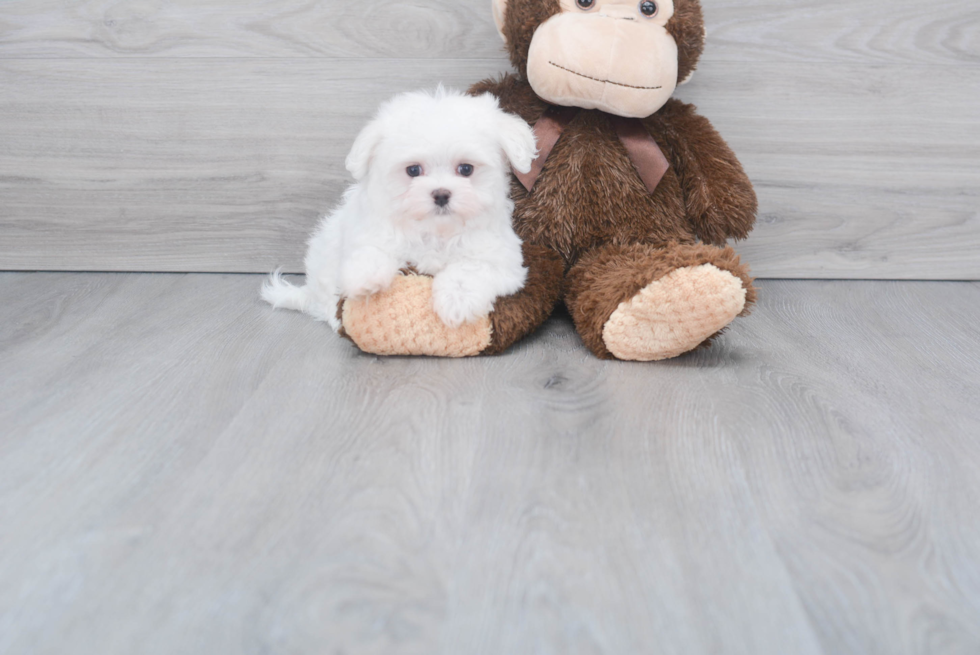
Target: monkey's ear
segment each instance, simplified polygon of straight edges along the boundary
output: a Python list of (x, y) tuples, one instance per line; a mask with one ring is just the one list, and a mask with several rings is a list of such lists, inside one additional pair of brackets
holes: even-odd
[(506, 42), (506, 38), (503, 32), (506, 11), (508, 3), (508, 0), (491, 0), (492, 4), (492, 9), (493, 15), (498, 32), (503, 40)]
[(530, 171), (534, 160), (537, 155), (537, 146), (535, 136), (530, 126), (521, 118), (512, 114), (501, 112), (498, 125), (498, 134), (501, 147), (513, 168), (522, 174)]
[(346, 167), (356, 181), (361, 181), (367, 175), (376, 150), (383, 137), (383, 130), (380, 119), (375, 119), (364, 128), (357, 137), (346, 159)]

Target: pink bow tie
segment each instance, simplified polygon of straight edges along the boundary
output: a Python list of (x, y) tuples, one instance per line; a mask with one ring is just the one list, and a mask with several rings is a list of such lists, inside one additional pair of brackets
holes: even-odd
[[(625, 148), (633, 165), (650, 194), (654, 193), (670, 166), (669, 162), (656, 142), (639, 119), (622, 117), (606, 114)], [(514, 172), (524, 187), (530, 192), (533, 188), (544, 167), (547, 160), (568, 124), (576, 117), (582, 109), (551, 106), (535, 124), (533, 129), (537, 139), (539, 154), (532, 164), (531, 170), (525, 174)]]

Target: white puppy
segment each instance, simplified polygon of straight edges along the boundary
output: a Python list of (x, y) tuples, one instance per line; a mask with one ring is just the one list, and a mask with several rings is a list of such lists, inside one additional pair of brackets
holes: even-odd
[(519, 171), (527, 173), (536, 154), (535, 137), (524, 120), (502, 111), (493, 95), (472, 97), (440, 88), (433, 94), (417, 92), (400, 95), (382, 105), (375, 119), (358, 135), (345, 164), (356, 181), (346, 192), (338, 209), (324, 218), (311, 239), (305, 261), (307, 286), (297, 288), (284, 281), (277, 272), (262, 288), (262, 298), (274, 306), (303, 311), (339, 330), (337, 307), (341, 298), (362, 298), (387, 289), (403, 267), (413, 267), (420, 273), (433, 276), (433, 309), (443, 322), (452, 328), (490, 313), (496, 298), (519, 292), (526, 279), (520, 240), (512, 228), (509, 164)]

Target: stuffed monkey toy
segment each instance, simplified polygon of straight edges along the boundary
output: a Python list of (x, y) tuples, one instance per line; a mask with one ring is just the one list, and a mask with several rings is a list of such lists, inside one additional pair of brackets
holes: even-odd
[(500, 353), (539, 327), (563, 300), (585, 345), (598, 357), (640, 361), (665, 360), (706, 345), (754, 303), (756, 294), (747, 268), (725, 242), (746, 237), (754, 224), (757, 204), (753, 188), (736, 157), (708, 120), (698, 115), (694, 107), (671, 98), (676, 86), (691, 77), (704, 45), (704, 27), (699, 0), (492, 0), (495, 19), (517, 73), (476, 84), (470, 92), (495, 94), (504, 110), (517, 114), (534, 127), (540, 152), (530, 174), (513, 177), (514, 227), (523, 241), (529, 282), (521, 292), (498, 300), (488, 318), (452, 331), (435, 318), (431, 308), (431, 279), (414, 275), (401, 276), (389, 290), (366, 300), (344, 302), (339, 309), (345, 334), (363, 350), (377, 354), (464, 356)]

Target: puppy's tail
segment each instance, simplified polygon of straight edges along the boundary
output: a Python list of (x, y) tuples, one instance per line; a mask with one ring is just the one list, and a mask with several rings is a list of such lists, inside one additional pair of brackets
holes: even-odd
[(303, 312), (307, 310), (308, 295), (306, 287), (297, 287), (284, 280), (280, 268), (273, 272), (261, 289), (261, 298), (276, 308), (283, 308)]

